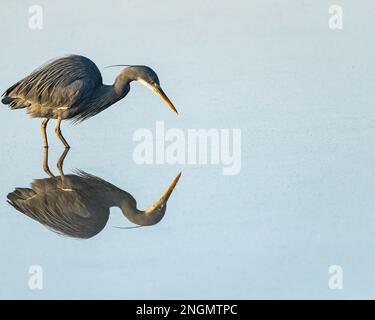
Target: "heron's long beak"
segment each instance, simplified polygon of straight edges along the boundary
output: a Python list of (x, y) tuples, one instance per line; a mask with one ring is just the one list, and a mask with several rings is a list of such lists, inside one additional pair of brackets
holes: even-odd
[(141, 83), (151, 90), (155, 92), (158, 96), (162, 98), (165, 103), (177, 114), (178, 114), (178, 112), (176, 108), (175, 108), (173, 104), (165, 93), (159, 85), (152, 85), (142, 79), (138, 79), (137, 81)]
[(178, 114), (178, 112), (177, 110), (169, 99), (167, 95), (164, 92), (161, 87), (155, 87), (157, 86), (153, 87), (153, 91), (164, 100), (171, 109), (177, 114)]
[(180, 172), (176, 177), (168, 188), (161, 197), (165, 202), (169, 199), (170, 196), (178, 182), (181, 176), (182, 172)]
[(180, 178), (182, 173), (180, 172), (173, 181), (168, 188), (158, 200), (153, 203), (150, 207), (145, 210), (145, 213), (152, 213), (154, 209), (162, 204), (166, 204), (169, 198), (178, 182)]

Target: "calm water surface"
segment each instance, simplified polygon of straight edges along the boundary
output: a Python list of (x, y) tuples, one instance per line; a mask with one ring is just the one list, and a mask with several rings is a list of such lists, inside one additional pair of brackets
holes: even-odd
[[(64, 173), (70, 174), (79, 168), (133, 194), (142, 209), (157, 199), (179, 172), (184, 172), (168, 203), (166, 215), (160, 223), (151, 227), (130, 229), (114, 228), (134, 226), (114, 207), (103, 230), (89, 240), (79, 240), (56, 234), (13, 208), (6, 202), (8, 194), (18, 187), (29, 187), (33, 180), (47, 178), (43, 168), (43, 150), (38, 119), (28, 119), (23, 110), (11, 111), (4, 107), (0, 108), (1, 153), (0, 160), (0, 298), (356, 298), (374, 298), (375, 188), (375, 153), (374, 44), (373, 1), (344, 2), (344, 30), (334, 32), (328, 28), (328, 3), (324, 1), (191, 1), (184, 3), (168, 0), (162, 4), (148, 1), (111, 1), (101, 4), (90, 1), (38, 2), (44, 9), (44, 29), (36, 32), (28, 28), (30, 1), (2, 1), (0, 13), (2, 46), (0, 88), (5, 89), (47, 60), (68, 53), (82, 54), (91, 58), (100, 67), (105, 83), (111, 83), (119, 70), (102, 68), (112, 64), (147, 64), (157, 71), (163, 87), (180, 112), (178, 118), (153, 94), (137, 83), (125, 99), (99, 115), (79, 125), (63, 123), (62, 129), (72, 148), (64, 162)], [(145, 128), (155, 131), (156, 120), (163, 120), (167, 128), (181, 128), (184, 132), (191, 128), (240, 128), (242, 133), (242, 170), (237, 176), (223, 176), (219, 165), (136, 165), (132, 157), (135, 144), (131, 139), (135, 130)], [(329, 265), (340, 265), (344, 271), (344, 289), (335, 291), (328, 288)], [(44, 277), (44, 290), (30, 290), (28, 286), (30, 265), (42, 265)], [(50, 143), (50, 170), (57, 174), (56, 162), (63, 150), (50, 125), (49, 129)]]

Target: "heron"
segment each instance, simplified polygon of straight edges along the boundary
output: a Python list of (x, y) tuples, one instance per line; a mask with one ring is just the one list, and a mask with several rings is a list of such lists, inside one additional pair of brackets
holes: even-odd
[[(161, 221), (165, 214), (168, 199), (179, 181), (181, 174), (180, 172), (161, 197), (145, 210), (138, 210), (136, 200), (131, 194), (96, 176), (79, 170), (74, 174), (64, 174), (62, 170), (63, 161), (67, 153), (65, 150), (58, 162), (60, 176), (54, 176), (48, 167), (48, 163), (44, 163), (44, 168), (50, 177), (42, 179), (34, 179), (30, 188), (17, 188), (7, 195), (8, 201), (15, 209), (45, 226), (56, 233), (75, 238), (86, 239), (93, 237), (103, 230), (108, 220), (111, 207), (119, 207), (127, 219), (138, 226), (149, 226), (154, 225)], [(45, 148), (45, 162), (48, 155), (48, 148)]]
[(103, 84), (101, 73), (95, 63), (88, 58), (80, 55), (68, 55), (46, 63), (21, 80), (10, 87), (2, 94), (2, 102), (13, 110), (26, 108), (29, 115), (34, 118), (44, 118), (41, 127), (44, 147), (48, 147), (48, 143), (46, 131), (47, 125), (50, 119), (56, 119), (55, 133), (66, 148), (71, 148), (61, 132), (61, 120), (71, 119), (75, 123), (81, 122), (96, 115), (123, 98), (129, 93), (131, 81), (137, 81), (160, 96), (173, 111), (178, 114), (177, 110), (163, 90), (156, 72), (146, 65), (111, 65), (110, 67), (118, 66), (125, 67), (118, 75), (112, 85)]

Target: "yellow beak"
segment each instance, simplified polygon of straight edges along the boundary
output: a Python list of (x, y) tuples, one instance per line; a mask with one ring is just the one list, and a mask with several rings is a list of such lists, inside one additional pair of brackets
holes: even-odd
[(164, 193), (161, 198), (162, 199), (166, 202), (169, 198), (171, 194), (178, 182), (181, 176), (182, 172), (180, 172), (176, 177), (168, 188)]
[(158, 96), (162, 98), (165, 103), (177, 114), (178, 114), (178, 112), (176, 108), (175, 108), (173, 104), (164, 92), (160, 86), (156, 84), (152, 85), (142, 79), (140, 79), (136, 80), (151, 90), (155, 92)]
[(153, 86), (152, 88), (155, 93), (162, 98), (171, 109), (177, 114), (179, 113), (172, 103), (168, 97), (164, 92), (161, 87), (159, 87)]
[(177, 184), (180, 178), (182, 173), (180, 172), (173, 181), (168, 188), (158, 200), (153, 203), (150, 207), (145, 210), (145, 213), (150, 215), (154, 213), (155, 208), (159, 207), (161, 205), (166, 205), (167, 202), (169, 198)]

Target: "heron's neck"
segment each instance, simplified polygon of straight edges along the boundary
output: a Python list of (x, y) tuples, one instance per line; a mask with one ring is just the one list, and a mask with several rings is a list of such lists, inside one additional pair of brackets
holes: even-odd
[(123, 213), (129, 221), (135, 224), (143, 226), (148, 226), (153, 225), (159, 222), (163, 217), (166, 211), (157, 212), (146, 210), (147, 211), (138, 210), (136, 200), (127, 192), (123, 191), (122, 199), (118, 202), (117, 206), (120, 207)]
[(136, 76), (131, 68), (127, 68), (122, 70), (118, 76), (117, 76), (113, 85), (114, 90), (116, 95), (117, 95), (121, 98), (122, 98), (129, 92), (130, 88), (130, 82), (136, 80)]

